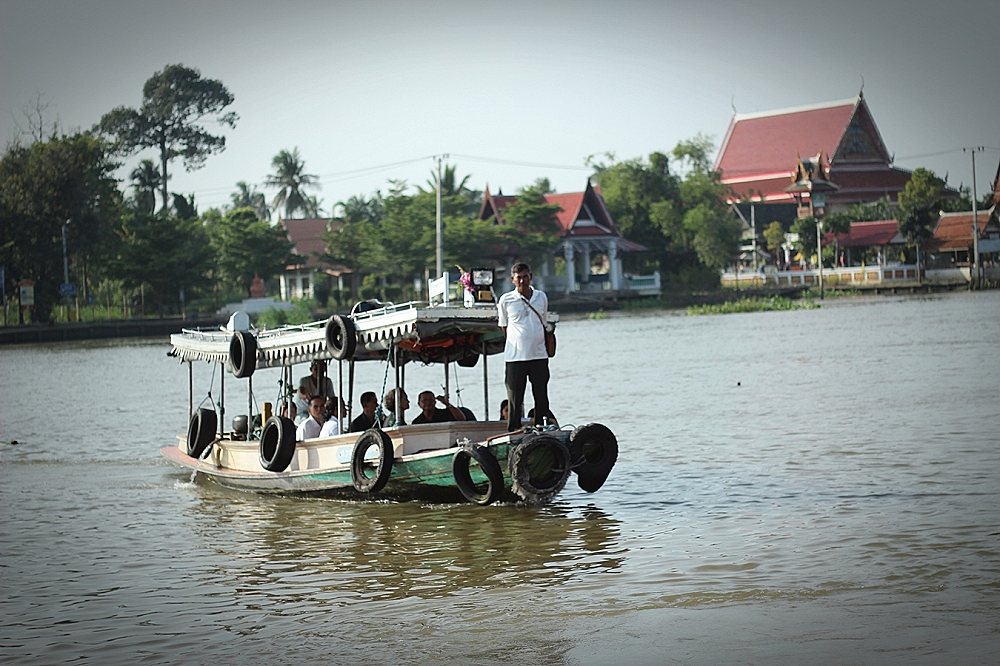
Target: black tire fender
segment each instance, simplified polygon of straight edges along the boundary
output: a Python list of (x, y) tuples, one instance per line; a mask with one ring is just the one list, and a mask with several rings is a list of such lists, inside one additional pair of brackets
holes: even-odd
[(555, 437), (544, 433), (530, 433), (511, 449), (508, 460), (512, 481), (512, 491), (526, 501), (542, 504), (546, 503), (562, 490), (571, 471), (571, 457), (568, 447)]
[[(393, 445), (390, 436), (380, 429), (374, 428), (366, 431), (359, 437), (354, 446), (352, 453), (351, 472), (352, 482), (356, 490), (363, 493), (376, 493), (382, 490), (388, 482), (391, 473), (394, 457)], [(379, 447), (379, 457), (372, 476), (367, 476), (372, 466), (366, 459), (367, 453), (373, 445)]]
[(229, 358), (234, 374), (237, 378), (246, 378), (251, 377), (256, 369), (258, 348), (257, 342), (254, 336), (248, 331), (235, 331), (230, 341)]
[(615, 436), (610, 429), (600, 423), (591, 423), (578, 427), (571, 436), (570, 447), (573, 454), (573, 471), (577, 474), (579, 487), (587, 492), (595, 492), (604, 484), (617, 460), (618, 454), (618, 444)]
[[(456, 484), (464, 497), (470, 502), (483, 506), (488, 505), (498, 500), (502, 495), (505, 489), (504, 477), (500, 466), (492, 452), (485, 446), (476, 444), (459, 449), (453, 459), (453, 474)], [(470, 465), (472, 460), (476, 460), (486, 477), (486, 487), (482, 492), (473, 481), (471, 476)]]
[(272, 416), (267, 420), (261, 433), (259, 448), (259, 456), (262, 467), (266, 470), (274, 472), (282, 472), (287, 469), (294, 455), (296, 446), (296, 428), (294, 422), (286, 417), (278, 416)]
[(353, 358), (356, 350), (357, 340), (357, 329), (352, 319), (335, 313), (328, 320), (325, 329), (325, 336), (328, 348), (335, 360), (347, 360)]
[(215, 439), (218, 422), (216, 411), (200, 407), (192, 416), (189, 423), (186, 446), (186, 454), (194, 458), (200, 458), (204, 452)]

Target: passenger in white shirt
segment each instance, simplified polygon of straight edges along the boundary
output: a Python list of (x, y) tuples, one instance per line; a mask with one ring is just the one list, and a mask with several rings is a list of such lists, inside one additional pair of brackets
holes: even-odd
[(317, 395), (310, 399), (308, 408), (309, 416), (299, 424), (296, 433), (296, 441), (302, 441), (308, 439), (313, 439), (319, 437), (322, 427), (326, 420), (325, 416), (325, 397)]

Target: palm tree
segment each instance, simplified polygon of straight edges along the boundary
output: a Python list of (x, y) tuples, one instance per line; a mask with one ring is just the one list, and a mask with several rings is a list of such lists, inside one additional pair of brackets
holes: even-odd
[(304, 163), (300, 156), (298, 147), (292, 151), (282, 150), (272, 160), (273, 173), (266, 178), (265, 186), (278, 188), (278, 192), (273, 199), (271, 205), (274, 210), (284, 209), (284, 217), (289, 218), (295, 211), (300, 211), (307, 215), (316, 215), (316, 199), (306, 194), (305, 189), (318, 187), (316, 175), (304, 173)]
[(233, 209), (246, 207), (253, 209), (258, 220), (269, 220), (271, 211), (267, 204), (266, 199), (264, 194), (260, 192), (253, 186), (243, 181), (236, 182), (237, 191), (231, 194), (231, 203)]
[(136, 207), (140, 212), (151, 213), (155, 211), (155, 198), (156, 190), (161, 186), (161, 177), (158, 169), (153, 161), (149, 159), (143, 159), (130, 175), (134, 192), (134, 199)]

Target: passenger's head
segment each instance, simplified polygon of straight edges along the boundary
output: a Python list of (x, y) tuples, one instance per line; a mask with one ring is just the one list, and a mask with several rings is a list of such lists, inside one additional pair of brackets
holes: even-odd
[(435, 394), (431, 391), (422, 391), (418, 396), (418, 405), (423, 411), (428, 412), (434, 409), (436, 401)]
[(309, 403), (309, 414), (322, 424), (326, 419), (326, 415), (325, 411), (326, 399), (320, 395), (315, 395), (310, 398)]
[(377, 407), (378, 401), (376, 394), (371, 391), (366, 391), (360, 397), (360, 404), (364, 410), (373, 410)]
[(394, 413), (396, 408), (396, 400), (397, 390), (399, 391), (399, 401), (401, 409), (404, 411), (409, 407), (408, 397), (405, 391), (396, 389), (392, 389), (385, 394), (383, 401), (384, 406), (390, 413)]
[(310, 373), (314, 376), (318, 376), (326, 370), (326, 361), (322, 360), (313, 360), (310, 365)]
[(500, 418), (504, 420), (508, 418), (508, 400), (504, 399), (500, 404), (499, 410)]

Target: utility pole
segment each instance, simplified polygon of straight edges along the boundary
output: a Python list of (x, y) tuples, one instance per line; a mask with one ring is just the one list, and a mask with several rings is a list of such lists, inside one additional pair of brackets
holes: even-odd
[(442, 158), (447, 158), (448, 154), (436, 156), (437, 165), (436, 172), (436, 270), (435, 279), (440, 278), (443, 273), (443, 241), (442, 218), (442, 181), (441, 168)]
[(970, 263), (970, 269), (973, 271), (971, 276), (971, 287), (976, 290), (979, 286), (980, 268), (979, 258), (978, 239), (979, 232), (978, 227), (977, 195), (976, 180), (975, 153), (984, 151), (984, 146), (965, 147), (962, 151), (971, 153), (972, 169), (972, 205), (973, 209), (972, 224), (973, 254), (973, 259)]

